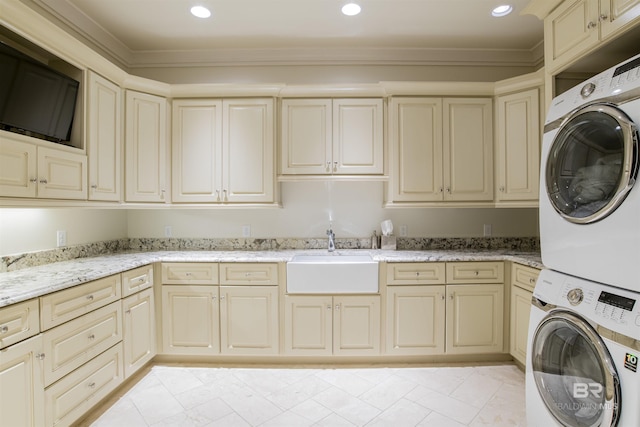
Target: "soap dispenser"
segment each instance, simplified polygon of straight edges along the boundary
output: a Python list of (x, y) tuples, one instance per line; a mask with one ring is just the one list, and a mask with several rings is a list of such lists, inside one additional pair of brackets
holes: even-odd
[(372, 235), (371, 238), (371, 249), (378, 249), (378, 237), (376, 231), (374, 230)]

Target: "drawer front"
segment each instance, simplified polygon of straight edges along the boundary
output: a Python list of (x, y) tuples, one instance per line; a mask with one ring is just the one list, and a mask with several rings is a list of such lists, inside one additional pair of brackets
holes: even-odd
[(38, 299), (31, 300), (8, 306), (4, 308), (0, 309), (0, 349), (18, 342), (35, 335), (40, 332), (39, 314), (39, 306)]
[(387, 285), (414, 285), (437, 284), (445, 284), (445, 263), (426, 263), (420, 262), (418, 263), (388, 263), (387, 268), (386, 281)]
[(497, 283), (504, 283), (504, 262), (452, 262), (446, 264), (446, 282), (449, 284), (474, 284)]
[(278, 285), (278, 263), (222, 263), (220, 266), (220, 285)]
[(48, 331), (44, 333), (44, 372), (45, 386), (49, 385), (66, 375), (99, 354), (122, 340), (121, 311), (121, 303), (118, 301), (107, 306)]
[(41, 328), (43, 331), (54, 327), (118, 300), (121, 298), (121, 276), (118, 274), (44, 296), (40, 298), (41, 322)]
[(146, 266), (127, 271), (122, 274), (122, 296), (125, 297), (153, 286), (153, 266), (151, 265)]
[(47, 426), (70, 425), (81, 417), (119, 385), (123, 380), (123, 357), (122, 344), (117, 344), (72, 373), (66, 376), (45, 390), (45, 418)]
[(533, 292), (536, 283), (540, 272), (540, 270), (530, 267), (524, 266), (513, 262), (512, 269), (512, 283), (517, 286), (529, 291)]
[(214, 263), (162, 263), (162, 280), (163, 284), (180, 284), (199, 285), (218, 284), (218, 264)]

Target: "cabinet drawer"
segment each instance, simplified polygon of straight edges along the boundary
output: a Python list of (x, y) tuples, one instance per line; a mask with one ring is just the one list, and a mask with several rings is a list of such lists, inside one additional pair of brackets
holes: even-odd
[(8, 346), (35, 335), (40, 332), (38, 299), (31, 300), (8, 306), (0, 309), (0, 349)]
[(278, 285), (278, 263), (222, 263), (220, 266), (220, 285)]
[(70, 425), (84, 414), (119, 385), (123, 380), (123, 353), (121, 344), (117, 344), (51, 386), (45, 390), (45, 418), (47, 426)]
[(162, 263), (162, 280), (163, 284), (182, 284), (197, 285), (218, 284), (218, 264), (214, 263)]
[(71, 372), (94, 357), (122, 340), (121, 313), (121, 302), (118, 301), (99, 309), (79, 318), (73, 320), (44, 333), (44, 372), (45, 386), (49, 385)]
[(43, 331), (54, 327), (118, 300), (121, 298), (121, 275), (117, 274), (58, 292), (44, 296), (40, 298), (41, 322), (41, 328)]
[(446, 278), (448, 284), (473, 284), (496, 283), (504, 283), (504, 262), (452, 262), (446, 264)]
[(530, 267), (524, 266), (513, 262), (512, 269), (512, 284), (520, 287), (526, 290), (533, 292), (536, 283), (540, 272), (540, 270)]
[(388, 263), (387, 268), (386, 281), (387, 285), (413, 285), (436, 284), (445, 284), (445, 263), (420, 263)]
[(135, 293), (153, 286), (153, 265), (146, 265), (148, 266), (141, 267), (122, 273), (122, 297), (126, 297)]

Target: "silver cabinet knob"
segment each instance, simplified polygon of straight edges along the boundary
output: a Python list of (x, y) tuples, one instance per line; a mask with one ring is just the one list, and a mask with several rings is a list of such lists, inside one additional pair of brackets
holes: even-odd
[(9, 329), (8, 326), (4, 325), (1, 327), (0, 328), (0, 334), (4, 334), (8, 332)]

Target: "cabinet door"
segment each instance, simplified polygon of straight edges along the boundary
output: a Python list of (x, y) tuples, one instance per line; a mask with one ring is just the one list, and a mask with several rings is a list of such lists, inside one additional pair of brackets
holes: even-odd
[(162, 290), (162, 317), (163, 353), (170, 354), (210, 355), (220, 353), (219, 326), (219, 315), (218, 286), (199, 286), (163, 285)]
[(443, 154), (445, 185), (444, 199), (451, 201), (493, 201), (493, 137), (492, 100), (480, 98), (448, 98), (443, 100), (443, 120), (445, 124), (443, 131)]
[(442, 119), (442, 100), (438, 98), (393, 98), (391, 102), (390, 167), (389, 195), (392, 201), (435, 201), (442, 200), (443, 184)]
[(223, 155), (224, 159), (222, 189), (224, 202), (237, 203), (269, 203), (275, 201), (274, 133), (273, 99), (248, 99), (246, 100), (223, 100)]
[(76, 199), (87, 200), (87, 159), (85, 155), (79, 154), (43, 147), (38, 147), (37, 153), (38, 157), (37, 163), (38, 175), (38, 197), (47, 198), (70, 199)]
[(503, 352), (503, 333), (504, 299), (503, 285), (499, 285), (447, 285), (446, 328), (446, 352), (450, 354), (491, 353)]
[(619, 33), (624, 29), (636, 23), (640, 18), (640, 0), (600, 0), (600, 33), (603, 40)]
[(37, 427), (44, 425), (44, 390), (42, 360), (42, 336), (38, 335), (14, 345), (0, 351), (0, 413), (2, 417), (2, 425), (11, 426)]
[(90, 71), (88, 77), (87, 136), (87, 143), (89, 183), (89, 200), (120, 201), (121, 195), (121, 89), (113, 83)]
[(386, 349), (387, 354), (402, 355), (416, 355), (443, 354), (445, 350), (445, 286), (389, 286), (387, 290)]
[(598, 22), (599, 0), (578, 0), (576, 1), (566, 1), (562, 3), (550, 14), (544, 19), (545, 61), (545, 68), (548, 73), (558, 70), (578, 57), (584, 52), (598, 43), (599, 39)]
[(519, 200), (538, 200), (539, 176), (540, 125), (539, 114), (539, 89), (532, 89), (523, 92), (497, 97), (497, 126), (498, 170), (497, 197), (498, 201)]
[(32, 198), (36, 197), (37, 185), (37, 148), (32, 144), (8, 138), (6, 132), (0, 132), (0, 196), (13, 197), (28, 197)]
[(284, 342), (284, 349), (287, 354), (296, 355), (328, 356), (332, 354), (333, 300), (331, 296), (291, 296), (287, 295), (284, 300), (285, 304), (284, 310), (285, 322), (284, 329), (285, 333)]
[(130, 376), (153, 358), (156, 353), (155, 337), (156, 337), (154, 300), (153, 289), (149, 288), (122, 300), (123, 312), (124, 371), (126, 379)]
[(172, 201), (177, 202), (222, 202), (222, 100), (173, 100), (172, 175)]
[(166, 158), (167, 154), (166, 127), (166, 98), (128, 90), (126, 94), (126, 119), (125, 126), (126, 202), (166, 202)]
[(380, 319), (380, 296), (354, 296), (334, 297), (333, 355), (376, 355), (380, 353), (380, 334), (381, 330)]
[(331, 173), (333, 168), (332, 159), (332, 101), (328, 99), (286, 99), (282, 101), (281, 157), (281, 173), (286, 175), (291, 174), (300, 174), (315, 175)]
[(279, 349), (278, 296), (278, 286), (220, 286), (220, 314), (221, 354), (277, 354)]
[(384, 173), (383, 164), (383, 104), (382, 99), (368, 99), (333, 99), (333, 148), (332, 152), (333, 172), (339, 174), (380, 174)]
[(526, 353), (528, 337), (529, 321), (532, 293), (517, 286), (511, 286), (511, 293), (510, 334), (510, 354), (519, 362), (524, 365), (526, 364)]

